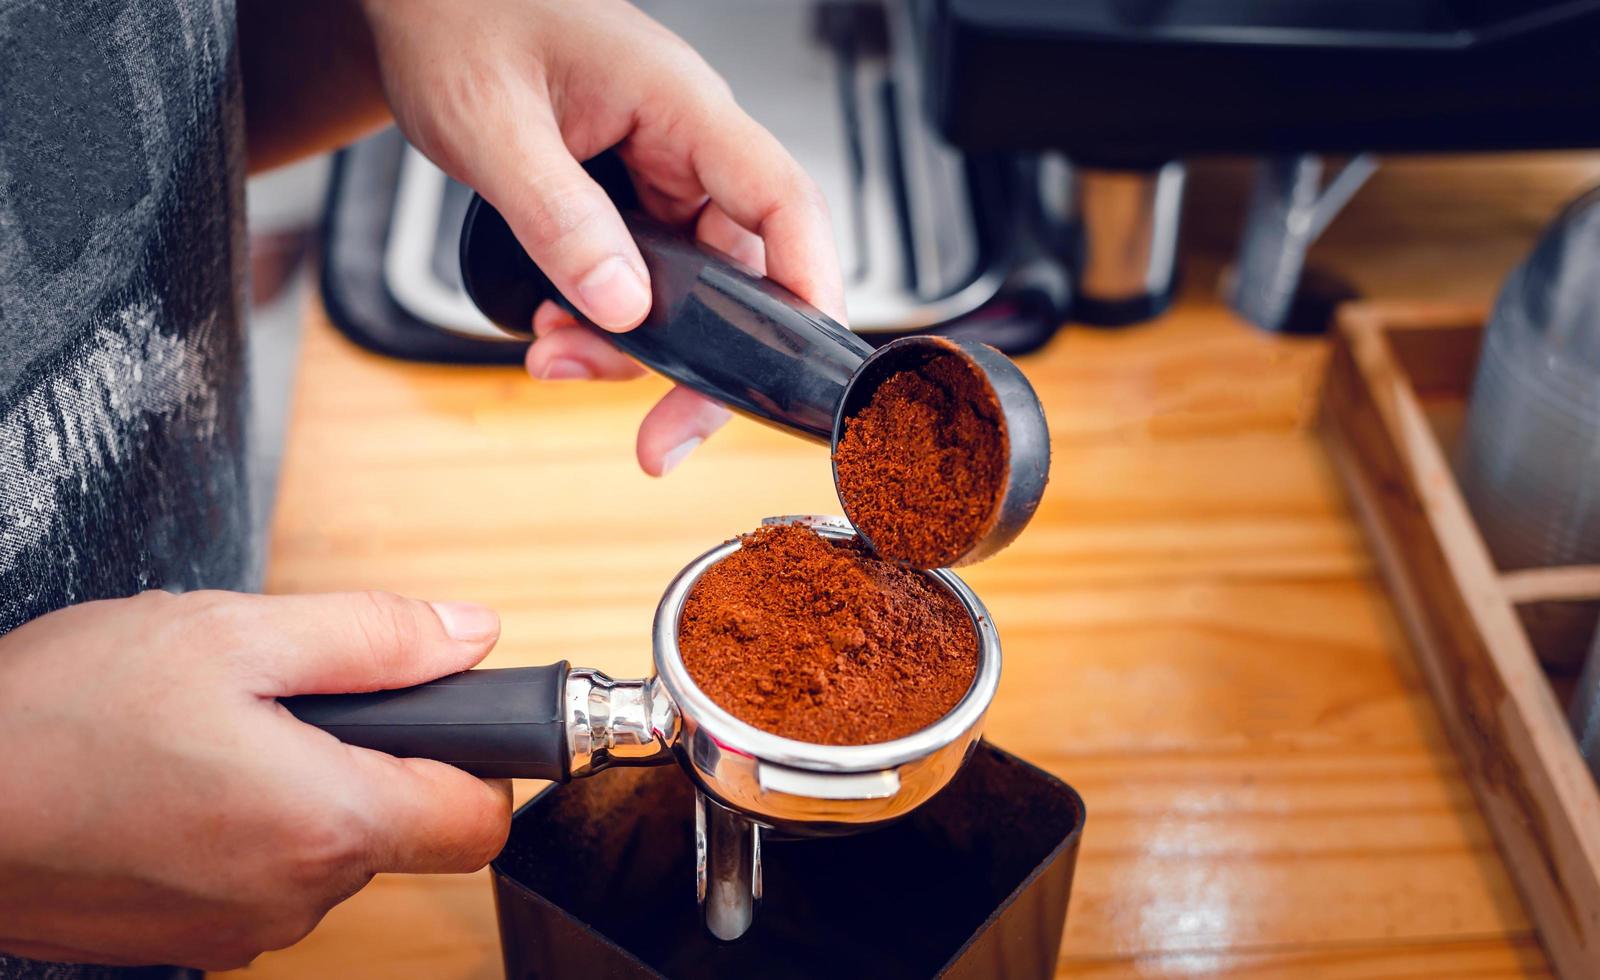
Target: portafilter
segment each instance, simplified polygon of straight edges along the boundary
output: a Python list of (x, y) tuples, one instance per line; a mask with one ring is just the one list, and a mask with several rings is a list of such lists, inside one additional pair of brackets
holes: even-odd
[[(965, 583), (947, 569), (923, 572), (962, 603), (980, 640), (975, 680), (957, 705), (932, 725), (893, 741), (860, 745), (817, 745), (778, 736), (744, 723), (715, 703), (692, 681), (676, 642), (684, 602), (703, 572), (742, 546), (737, 538), (705, 552), (674, 577), (658, 605), (653, 624), (654, 676), (643, 680), (615, 680), (594, 669), (571, 667), (565, 662), (536, 667), (470, 670), (409, 688), (360, 694), (306, 695), (281, 700), (292, 714), (346, 742), (395, 755), (444, 761), (483, 778), (530, 778), (560, 781), (592, 775), (612, 766), (655, 765), (675, 759), (696, 784), (697, 892), (709, 930), (720, 939), (733, 940), (749, 929), (760, 894), (762, 838), (831, 836), (865, 830), (902, 817), (932, 797), (955, 776), (977, 743), (1001, 673), (998, 636), (983, 605)], [(829, 540), (851, 540), (856, 532), (842, 520), (819, 518), (771, 518), (763, 524), (803, 522)]]

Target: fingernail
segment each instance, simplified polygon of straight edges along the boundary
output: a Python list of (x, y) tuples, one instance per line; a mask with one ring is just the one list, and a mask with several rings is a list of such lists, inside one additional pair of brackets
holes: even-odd
[(705, 440), (701, 437), (693, 437), (681, 443), (664, 455), (661, 475), (664, 476), (672, 471), (696, 448)]
[(764, 273), (764, 250), (761, 245), (750, 243), (740, 243), (730, 255), (738, 262), (759, 274)]
[(541, 380), (592, 380), (593, 372), (583, 363), (567, 358), (554, 358), (546, 363), (539, 376)]
[(447, 633), (453, 639), (459, 641), (480, 641), (496, 635), (500, 629), (498, 615), (490, 608), (475, 603), (456, 601), (429, 602)]
[(621, 256), (611, 256), (604, 260), (579, 281), (577, 289), (587, 315), (599, 326), (609, 329), (626, 328), (642, 318), (649, 311), (650, 297), (648, 288), (637, 272)]

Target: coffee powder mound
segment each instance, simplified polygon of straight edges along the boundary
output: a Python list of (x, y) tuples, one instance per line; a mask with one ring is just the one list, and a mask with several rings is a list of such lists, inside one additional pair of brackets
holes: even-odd
[(977, 671), (978, 637), (966, 610), (952, 594), (924, 574), (868, 556), (851, 542), (833, 542), (798, 524), (764, 527), (742, 539), (741, 547), (704, 572), (685, 601), (679, 627), (678, 646), (691, 678), (713, 701), (739, 719), (774, 734), (815, 744), (865, 744), (893, 740), (929, 726), (950, 711), (968, 690)]
[(986, 534), (996, 518), (1007, 475), (1007, 439), (998, 403), (986, 380), (959, 354), (939, 355), (919, 368), (893, 374), (877, 387), (867, 405), (847, 421), (834, 456), (838, 487), (847, 515), (880, 554), (918, 568), (945, 567), (966, 552)]

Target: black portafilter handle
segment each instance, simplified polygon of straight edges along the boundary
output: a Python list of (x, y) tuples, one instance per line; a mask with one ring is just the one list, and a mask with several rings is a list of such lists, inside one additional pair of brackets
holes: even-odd
[(299, 719), (332, 734), (344, 742), (404, 758), (426, 758), (445, 762), (482, 778), (529, 778), (566, 781), (570, 776), (565, 689), (569, 671), (566, 661), (546, 666), (471, 670), (408, 688), (357, 694), (305, 695), (280, 699), (280, 703)]
[(642, 324), (630, 332), (612, 333), (587, 322), (525, 252), (500, 212), (475, 194), (465, 216), (460, 247), (461, 269), (466, 292), (489, 320), (513, 335), (530, 336), (533, 313), (544, 300), (554, 300), (608, 342), (651, 369), (753, 418), (829, 444), (836, 414), (849, 381), (871, 352), (870, 346), (780, 285), (745, 268), (730, 257), (618, 201), (649, 272), (653, 306)]

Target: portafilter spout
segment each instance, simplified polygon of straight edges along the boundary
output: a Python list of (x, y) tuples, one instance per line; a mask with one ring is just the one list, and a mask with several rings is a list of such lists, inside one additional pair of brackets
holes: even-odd
[(650, 273), (653, 305), (643, 324), (630, 332), (616, 333), (593, 326), (554, 286), (522, 248), (502, 215), (477, 195), (468, 207), (461, 237), (461, 269), (466, 292), (489, 319), (510, 334), (530, 337), (533, 313), (546, 299), (560, 304), (596, 334), (646, 366), (747, 416), (836, 448), (846, 426), (884, 379), (946, 353), (959, 354), (992, 390), (1006, 436), (1009, 469), (995, 517), (973, 544), (949, 564), (966, 564), (986, 558), (1010, 543), (1028, 522), (1042, 498), (1049, 464), (1049, 439), (1044, 413), (1036, 394), (1016, 365), (993, 347), (927, 335), (899, 339), (875, 351), (847, 329), (773, 281), (751, 271), (724, 254), (658, 222), (638, 210), (624, 207), (622, 213)]
[[(697, 884), (708, 927), (719, 939), (734, 940), (750, 926), (760, 894), (760, 852), (763, 835), (824, 836), (856, 832), (899, 818), (927, 801), (955, 776), (976, 745), (1001, 672), (998, 636), (979, 599), (952, 573), (943, 569), (924, 573), (956, 597), (970, 617), (980, 642), (976, 676), (962, 700), (938, 722), (900, 739), (867, 745), (817, 745), (783, 738), (740, 721), (706, 696), (689, 676), (676, 643), (683, 605), (702, 573), (742, 545), (736, 538), (701, 555), (674, 578), (657, 608), (653, 630), (654, 677), (643, 680), (612, 680), (599, 672), (562, 663), (537, 667), (471, 670), (410, 688), (359, 694), (309, 695), (281, 699), (291, 714), (349, 743), (404, 757), (441, 760), (484, 778), (532, 778), (564, 781), (623, 765), (657, 765), (675, 758), (697, 786)], [(804, 521), (825, 538), (849, 539), (855, 532), (839, 520), (780, 518)]]

